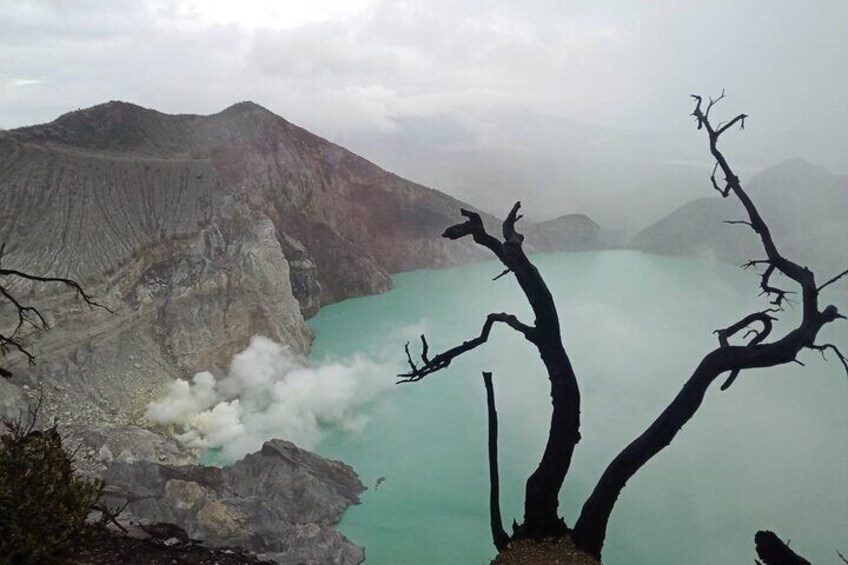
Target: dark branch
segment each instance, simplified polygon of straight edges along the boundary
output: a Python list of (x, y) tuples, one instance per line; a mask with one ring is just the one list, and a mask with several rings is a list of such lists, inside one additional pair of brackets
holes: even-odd
[(823, 359), (826, 360), (825, 352), (829, 349), (835, 353), (842, 364), (847, 374), (848, 372), (848, 360), (838, 347), (832, 344), (817, 345), (813, 344), (808, 346), (810, 349), (818, 351), (821, 353)]
[(523, 241), (523, 236), (515, 230), (515, 225), (523, 216), (517, 213), (521, 206), (520, 201), (515, 203), (515, 204), (506, 218), (503, 223), (503, 235), (505, 243), (516, 243), (521, 244)]
[(719, 136), (730, 128), (738, 122), (740, 124), (740, 128), (743, 129), (745, 128), (745, 120), (748, 116), (745, 114), (740, 114), (734, 118), (729, 122), (719, 128), (716, 132), (716, 136)]
[[(766, 339), (773, 329), (773, 322), (777, 319), (769, 314), (773, 309), (767, 311), (750, 314), (735, 324), (725, 329), (714, 331), (718, 336), (721, 347), (729, 347), (729, 338), (745, 328), (747, 328), (753, 323), (758, 322), (763, 325), (762, 330), (749, 329), (746, 333), (743, 339), (753, 333), (753, 338), (749, 341), (748, 346), (753, 346), (761, 343)], [(742, 369), (735, 369), (730, 372), (728, 377), (719, 389), (725, 391), (733, 384), (740, 373)]]
[(107, 307), (97, 302), (93, 297), (86, 293), (80, 285), (75, 281), (69, 278), (53, 277), (44, 277), (33, 275), (13, 269), (4, 269), (0, 268), (0, 276), (7, 276), (16, 277), (20, 279), (44, 283), (58, 283), (69, 287), (75, 290), (77, 297), (82, 299), (90, 308), (101, 308), (113, 314), (115, 313)]
[(511, 269), (507, 268), (502, 272), (498, 275), (493, 278), (492, 281), (496, 281), (503, 277), (511, 272)]
[(777, 318), (769, 314), (774, 310), (770, 309), (765, 311), (750, 314), (727, 328), (716, 330), (714, 333), (718, 336), (719, 342), (721, 347), (729, 347), (728, 339), (736, 334), (743, 329), (747, 328), (753, 323), (758, 322), (762, 324), (763, 328), (760, 332), (756, 332), (756, 336), (751, 341), (748, 345), (755, 345), (762, 342), (771, 332), (773, 328), (773, 323)]
[(723, 223), (731, 225), (746, 225), (753, 228), (752, 224), (748, 221), (740, 220), (725, 220)]
[(414, 362), (407, 343), (405, 349), (410, 372), (398, 374), (398, 383), (416, 382), (431, 374), (449, 366), (453, 359), (487, 342), (491, 329), (495, 322), (503, 323), (522, 334), (530, 341), (534, 342), (536, 329), (522, 323), (513, 315), (502, 313), (493, 313), (488, 315), (480, 334), (476, 337), (435, 356), (431, 360), (427, 355), (429, 347), (424, 336), (421, 337), (423, 348), (421, 359), (423, 363), (419, 366)]
[(774, 533), (770, 531), (758, 531), (755, 535), (755, 545), (757, 554), (765, 565), (811, 565), (810, 562), (798, 555)]
[(498, 258), (502, 257), (502, 243), (486, 232), (482, 219), (478, 213), (464, 209), (460, 210), (461, 215), (467, 218), (466, 222), (452, 226), (446, 229), (441, 236), (452, 240), (456, 240), (466, 236), (471, 235), (475, 242), (491, 250)]
[(846, 270), (840, 273), (826, 282), (819, 286), (817, 289), (819, 292), (829, 285), (834, 283), (844, 276), (848, 275), (848, 268)]
[(487, 400), (488, 428), (488, 451), (490, 478), (490, 522), (493, 542), (498, 551), (502, 551), (508, 547), (510, 539), (503, 527), (499, 499), (499, 481), (497, 445), (498, 431), (498, 423), (491, 372), (482, 372)]
[[(35, 364), (35, 357), (22, 343), (20, 335), (26, 325), (40, 331), (49, 331), (49, 325), (43, 315), (36, 307), (21, 303), (3, 282), (8, 278), (47, 284), (58, 284), (66, 286), (74, 290), (77, 297), (82, 299), (90, 308), (101, 308), (113, 313), (110, 309), (98, 303), (93, 297), (86, 293), (77, 282), (69, 278), (37, 276), (15, 269), (0, 268), (0, 300), (9, 303), (14, 309), (18, 318), (15, 327), (10, 335), (0, 334), (0, 358), (14, 350), (24, 355), (30, 365)], [(0, 368), (0, 376), (8, 378), (12, 375), (8, 370)], [(5, 244), (1, 244), (0, 249), (0, 262), (2, 261)]]

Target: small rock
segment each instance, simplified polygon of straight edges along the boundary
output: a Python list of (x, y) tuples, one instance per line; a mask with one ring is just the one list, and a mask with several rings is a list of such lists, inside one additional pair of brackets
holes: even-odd
[(163, 542), (164, 545), (169, 547), (177, 544), (181, 541), (177, 538), (173, 537), (168, 539)]
[(105, 443), (99, 450), (97, 456), (97, 460), (102, 463), (107, 464), (111, 463), (114, 458), (112, 453), (108, 446)]
[(117, 457), (117, 461), (124, 463), (133, 463), (137, 459), (133, 455), (128, 449), (123, 449)]

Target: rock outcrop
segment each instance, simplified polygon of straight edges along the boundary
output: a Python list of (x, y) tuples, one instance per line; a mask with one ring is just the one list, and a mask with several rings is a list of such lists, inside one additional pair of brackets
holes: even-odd
[(351, 468), (339, 462), (326, 460), (283, 440), (272, 440), (265, 443), (260, 452), (249, 455), (229, 467), (219, 468), (194, 465), (178, 466), (142, 461), (132, 463), (114, 462), (103, 475), (107, 485), (107, 505), (127, 505), (121, 519), (128, 523), (173, 523), (184, 529), (190, 537), (211, 546), (237, 545), (255, 552), (262, 557), (282, 564), (339, 565), (358, 564), (364, 560), (364, 552), (332, 528), (347, 507), (359, 502), (359, 496), (365, 489)]

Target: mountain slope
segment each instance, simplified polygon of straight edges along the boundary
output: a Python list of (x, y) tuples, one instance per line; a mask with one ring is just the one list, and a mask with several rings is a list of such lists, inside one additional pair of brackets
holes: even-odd
[[(848, 209), (848, 177), (837, 175), (800, 159), (794, 159), (771, 167), (750, 179), (746, 185), (748, 192), (772, 230), (776, 243), (784, 254), (824, 274), (843, 269), (848, 265), (848, 256), (844, 244), (848, 239), (848, 225), (845, 221), (845, 214)], [(733, 197), (712, 196), (696, 199), (682, 206), (658, 222), (638, 233), (630, 242), (634, 247), (655, 253), (707, 255), (738, 263), (760, 258), (762, 253), (757, 236), (746, 225), (728, 225), (723, 221), (744, 219), (744, 209)]]
[(133, 420), (169, 379), (206, 369), (221, 370), (254, 334), (263, 334), (289, 346), (297, 354), (306, 354), (312, 336), (303, 321), (323, 305), (353, 296), (383, 291), (391, 287), (390, 273), (422, 267), (442, 267), (482, 256), (471, 242), (448, 242), (439, 237), (445, 226), (456, 222), (461, 202), (383, 171), (369, 162), (290, 123), (253, 103), (239, 103), (213, 116), (168, 115), (122, 102), (112, 102), (60, 117), (52, 123), (0, 133), (0, 242), (7, 243), (3, 264), (33, 273), (69, 276), (80, 281), (117, 314), (81, 308), (71, 294), (41, 287), (17, 289), (28, 300), (36, 300), (51, 317), (52, 332), (27, 336), (40, 364), (29, 369), (18, 358), (9, 358), (19, 380), (64, 387), (62, 393), (48, 394), (48, 404), (58, 403), (67, 419), (99, 418), (106, 412)]

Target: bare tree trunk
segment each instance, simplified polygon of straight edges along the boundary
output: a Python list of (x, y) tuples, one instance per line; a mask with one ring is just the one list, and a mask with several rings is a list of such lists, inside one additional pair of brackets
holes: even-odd
[(509, 546), (509, 537), (504, 530), (500, 508), (499, 495), (499, 481), (497, 445), (498, 441), (498, 423), (491, 372), (482, 372), (487, 398), (489, 466), (490, 476), (490, 522), (494, 546), (501, 552)]
[(523, 525), (518, 528), (518, 534), (537, 538), (560, 535), (566, 532), (566, 525), (558, 515), (559, 494), (572, 459), (574, 448), (580, 439), (579, 426), (580, 397), (575, 375), (568, 359), (563, 350), (562, 355), (556, 355), (551, 365), (547, 364), (551, 386), (552, 411), (547, 443), (541, 460), (537, 468), (527, 481), (525, 492), (525, 520)]

